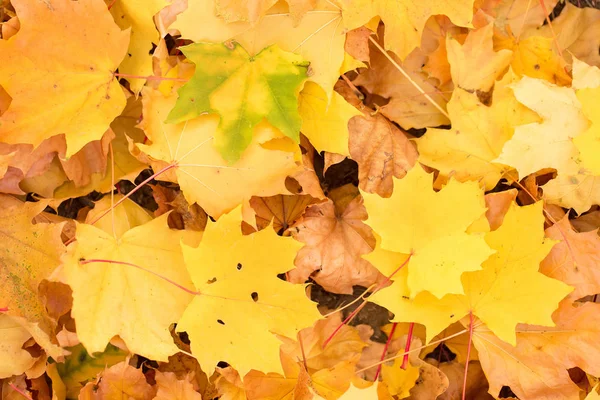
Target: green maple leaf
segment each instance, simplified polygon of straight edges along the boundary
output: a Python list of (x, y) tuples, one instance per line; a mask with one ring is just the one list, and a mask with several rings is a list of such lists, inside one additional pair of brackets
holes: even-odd
[(250, 55), (238, 44), (195, 43), (181, 48), (188, 59), (196, 64), (195, 73), (191, 80), (179, 89), (177, 102), (167, 118), (167, 123), (176, 123), (191, 119), (207, 112), (215, 112), (221, 116), (218, 132), (215, 138), (215, 145), (225, 159), (231, 163), (240, 158), (241, 154), (251, 141), (253, 128), (265, 118), (273, 125), (294, 140), (298, 142), (301, 120), (298, 110), (298, 94), (307, 76), (308, 63), (296, 54), (284, 51), (275, 45), (267, 47), (254, 56)]

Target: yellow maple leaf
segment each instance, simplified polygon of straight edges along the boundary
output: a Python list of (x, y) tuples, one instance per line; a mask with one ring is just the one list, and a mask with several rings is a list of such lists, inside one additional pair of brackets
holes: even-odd
[(77, 324), (77, 335), (90, 354), (104, 350), (106, 345), (113, 336), (118, 335), (122, 338), (132, 352), (165, 362), (168, 357), (178, 351), (169, 332), (169, 326), (178, 319), (193, 297), (180, 287), (191, 288), (192, 283), (183, 262), (180, 241), (199, 234), (192, 231), (177, 231), (168, 229), (167, 213), (155, 219), (114, 236), (92, 225), (77, 224), (77, 241), (69, 246), (68, 254), (62, 259), (66, 283), (73, 289), (73, 303), (72, 314)]
[[(489, 246), (497, 252), (484, 262), (480, 271), (466, 272), (461, 276), (465, 295), (448, 295), (439, 300), (429, 293), (421, 293), (413, 299), (408, 299), (407, 272), (404, 268), (393, 276), (394, 284), (373, 296), (376, 302), (386, 307), (395, 314), (398, 321), (411, 321), (421, 323), (427, 327), (427, 338), (433, 337), (446, 327), (471, 312), (484, 322), (489, 329), (502, 340), (514, 345), (515, 341), (515, 326), (519, 323), (526, 323), (550, 326), (554, 325), (551, 315), (559, 303), (572, 289), (564, 283), (547, 277), (538, 271), (540, 262), (546, 257), (554, 242), (544, 238), (543, 225), (542, 202), (519, 208), (514, 203), (506, 215), (503, 224), (497, 230), (487, 233), (485, 239)], [(384, 273), (395, 269), (406, 260), (407, 255), (377, 250), (366, 257)], [(529, 229), (523, 230), (526, 225)]]
[(279, 360), (279, 341), (273, 333), (293, 338), (300, 329), (311, 324), (320, 317), (315, 304), (308, 299), (303, 285), (294, 285), (279, 279), (277, 275), (289, 269), (301, 244), (291, 238), (279, 237), (272, 229), (265, 229), (247, 236), (242, 235), (240, 227), (241, 215), (237, 209), (208, 225), (198, 248), (183, 246), (185, 262), (194, 283), (199, 293), (187, 308), (176, 327), (180, 331), (186, 331), (190, 337), (192, 351), (206, 370), (214, 368), (220, 360), (226, 360), (243, 375), (253, 368), (265, 371), (281, 371)]
[(506, 142), (500, 156), (492, 161), (516, 167), (520, 178), (546, 168), (555, 168), (560, 175), (572, 175), (578, 172), (580, 166), (576, 163), (579, 153), (572, 140), (588, 128), (588, 121), (582, 111), (580, 103), (572, 89), (555, 86), (545, 81), (524, 76), (520, 81), (512, 86), (518, 101), (538, 113), (544, 120), (540, 123), (532, 123), (516, 127), (512, 139)]
[(302, 122), (301, 131), (311, 142), (318, 151), (326, 151), (348, 156), (349, 152), (348, 145), (349, 139), (348, 122), (354, 116), (363, 114), (347, 102), (342, 96), (335, 92), (332, 93), (331, 102), (327, 97), (327, 93), (318, 85), (312, 82), (307, 82), (299, 95), (299, 100), (298, 109)]
[[(212, 217), (217, 218), (252, 196), (269, 196), (289, 192), (285, 186), (285, 177), (301, 170), (295, 163), (295, 154), (287, 151), (269, 150), (260, 145), (283, 135), (265, 122), (258, 125), (254, 132), (253, 140), (240, 159), (230, 166), (213, 146), (213, 141), (220, 118), (214, 114), (201, 116), (195, 119), (177, 124), (165, 124), (164, 121), (177, 98), (175, 94), (165, 96), (159, 91), (144, 88), (143, 94), (144, 110), (144, 119), (141, 126), (152, 143), (147, 145), (137, 145), (141, 150), (160, 162), (155, 165), (157, 171), (168, 163), (175, 166), (175, 179), (180, 185), (189, 204), (197, 203)], [(157, 179), (168, 180), (164, 174)]]
[(435, 192), (431, 186), (433, 176), (428, 174), (420, 167), (415, 167), (401, 180), (395, 180), (393, 195), (388, 199), (384, 199), (374, 194), (363, 193), (364, 200), (369, 216), (367, 222), (381, 237), (381, 247), (399, 253), (412, 254), (407, 268), (410, 298), (425, 290), (440, 298), (448, 293), (462, 294), (463, 290), (460, 279), (463, 272), (478, 270), (492, 252), (481, 236), (467, 234), (466, 229), (485, 213), (483, 192), (475, 182), (460, 183), (452, 179), (440, 192)]
[(360, 27), (376, 16), (380, 16), (386, 26), (385, 39), (386, 49), (394, 52), (402, 60), (415, 48), (421, 44), (421, 36), (426, 22), (430, 16), (439, 14), (448, 16), (457, 26), (472, 27), (471, 23), (473, 15), (473, 0), (461, 0), (452, 2), (452, 4), (436, 2), (435, 0), (429, 0), (416, 3), (398, 0), (334, 0), (342, 7), (343, 22), (347, 29), (354, 29)]
[[(90, 141), (100, 139), (112, 121), (125, 106), (125, 96), (113, 73), (125, 55), (127, 50), (129, 32), (120, 30), (107, 10), (106, 4), (100, 0), (86, 0), (74, 2), (58, 0), (37, 1), (17, 0), (12, 3), (16, 10), (21, 26), (19, 32), (8, 40), (0, 40), (0, 53), (4, 54), (0, 72), (0, 84), (12, 98), (9, 108), (0, 118), (0, 141), (11, 143), (30, 143), (37, 147), (43, 140), (59, 134), (65, 134), (67, 143), (66, 158), (70, 157)], [(66, 50), (61, 52), (55, 50), (60, 47)]]
[(505, 143), (512, 137), (515, 125), (538, 121), (538, 116), (517, 101), (508, 85), (514, 81), (514, 74), (507, 73), (501, 81), (497, 81), (495, 85), (491, 105), (487, 106), (481, 103), (476, 94), (468, 92), (460, 88), (455, 89), (447, 106), (452, 122), (452, 130), (429, 128), (424, 136), (416, 140), (419, 151), (419, 161), (428, 166), (438, 169), (442, 177), (446, 179), (451, 176), (459, 181), (474, 180), (481, 181), (487, 190), (491, 190), (509, 168), (491, 161), (499, 156)]
[(228, 24), (214, 14), (215, 1), (211, 0), (190, 2), (186, 11), (180, 14), (175, 23), (170, 27), (180, 31), (183, 37), (199, 42), (222, 42), (232, 39), (240, 43), (252, 56), (264, 48), (274, 44), (283, 50), (301, 55), (304, 60), (308, 60), (313, 74), (309, 79), (322, 87), (329, 98), (340, 75), (339, 71), (344, 59), (345, 30), (341, 22), (341, 11), (327, 0), (319, 0), (314, 10), (308, 11), (297, 26), (284, 4), (272, 7), (262, 19), (254, 24), (243, 22)]

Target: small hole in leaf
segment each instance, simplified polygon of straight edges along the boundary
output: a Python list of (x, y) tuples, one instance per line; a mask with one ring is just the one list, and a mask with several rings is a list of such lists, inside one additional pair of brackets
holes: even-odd
[(238, 263), (236, 267), (238, 269), (236, 270), (241, 270), (242, 268), (242, 264), (240, 263)]
[(221, 368), (225, 368), (229, 367), (229, 364), (227, 362), (223, 361), (219, 361), (219, 364), (218, 362), (217, 367)]
[(218, 280), (216, 279), (218, 278), (214, 277), (206, 282), (209, 284), (211, 284), (216, 282)]
[(254, 302), (257, 302), (259, 298), (258, 294), (257, 292), (253, 292), (252, 291), (251, 296)]
[(226, 325), (225, 324), (222, 320), (218, 319), (217, 322), (222, 325)]
[(500, 391), (498, 396), (496, 397), (501, 398), (515, 398), (516, 396), (509, 386), (503, 386)]

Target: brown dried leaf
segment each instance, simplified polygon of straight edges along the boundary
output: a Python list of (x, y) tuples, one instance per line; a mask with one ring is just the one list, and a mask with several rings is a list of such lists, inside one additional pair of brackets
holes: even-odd
[(310, 276), (328, 291), (339, 293), (352, 293), (352, 286), (359, 285), (367, 287), (383, 277), (378, 270), (360, 256), (372, 251), (375, 245), (375, 238), (370, 227), (362, 222), (368, 217), (363, 204), (362, 197), (358, 196), (356, 188), (350, 184), (340, 188), (332, 190), (330, 194), (331, 200), (325, 203), (311, 206), (306, 210), (304, 217), (295, 224), (293, 234), (296, 239), (306, 244), (298, 253), (295, 261), (296, 269), (287, 273), (290, 281), (296, 283), (303, 283)]

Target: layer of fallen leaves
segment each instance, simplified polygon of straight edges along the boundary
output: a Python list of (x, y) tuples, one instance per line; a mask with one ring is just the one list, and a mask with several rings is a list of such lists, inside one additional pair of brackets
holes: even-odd
[(469, 0), (412, 2), (403, 0), (171, 0), (0, 0), (0, 399), (300, 399), (597, 399), (600, 351), (600, 237), (600, 12), (596, 0), (561, 2), (554, 0)]

